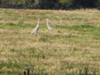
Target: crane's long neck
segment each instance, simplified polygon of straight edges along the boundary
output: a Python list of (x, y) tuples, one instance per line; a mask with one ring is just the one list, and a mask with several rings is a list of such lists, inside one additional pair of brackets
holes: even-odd
[(40, 23), (40, 19), (38, 19), (37, 24), (36, 28), (37, 27), (39, 27)]

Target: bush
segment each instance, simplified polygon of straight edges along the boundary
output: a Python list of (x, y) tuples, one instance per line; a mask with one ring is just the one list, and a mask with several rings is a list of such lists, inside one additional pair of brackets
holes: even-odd
[(76, 8), (96, 8), (96, 6), (97, 0), (73, 0), (73, 7)]
[(74, 0), (59, 0), (60, 6), (61, 4), (60, 8), (66, 9), (71, 8), (72, 4), (72, 1)]
[(96, 4), (96, 6), (99, 10), (100, 8), (100, 0), (98, 0)]
[(50, 9), (59, 8), (63, 9), (78, 8), (99, 8), (100, 10), (100, 0), (0, 0), (0, 7), (11, 7), (16, 8), (14, 7), (19, 8), (37, 8)]

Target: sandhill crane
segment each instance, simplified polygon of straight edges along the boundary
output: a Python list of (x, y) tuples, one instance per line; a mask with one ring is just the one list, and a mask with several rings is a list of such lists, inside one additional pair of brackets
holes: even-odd
[(49, 23), (49, 19), (47, 17), (46, 22), (46, 24), (49, 31), (53, 30), (52, 29), (52, 28)]
[(36, 27), (32, 30), (32, 34), (35, 34), (35, 36), (38, 32), (40, 27), (39, 23), (40, 25), (40, 19), (38, 19)]

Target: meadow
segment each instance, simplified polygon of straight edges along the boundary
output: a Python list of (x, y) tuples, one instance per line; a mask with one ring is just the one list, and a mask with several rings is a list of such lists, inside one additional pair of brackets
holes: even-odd
[[(78, 71), (83, 68), (85, 67), (89, 67), (90, 71), (90, 72), (95, 70), (99, 75), (100, 67), (100, 11), (95, 9), (90, 9), (70, 10), (44, 10), (24, 9), (1, 9), (0, 7), (0, 75), (22, 75), (23, 70), (27, 68), (27, 67), (31, 69), (32, 73), (34, 72), (34, 75), (77, 75)], [(31, 34), (32, 30), (35, 26), (39, 17), (41, 21), (40, 24), (40, 29), (39, 33), (35, 36)], [(51, 32), (48, 31), (46, 25), (46, 18), (48, 18), (53, 29)]]

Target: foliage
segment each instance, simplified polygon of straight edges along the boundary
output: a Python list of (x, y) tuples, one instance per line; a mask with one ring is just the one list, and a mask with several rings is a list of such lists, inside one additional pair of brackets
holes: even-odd
[(73, 7), (80, 8), (92, 8), (96, 7), (97, 0), (73, 0)]
[(0, 0), (0, 7), (9, 7), (24, 8), (41, 8), (45, 9), (52, 8), (52, 9), (57, 8), (55, 9), (61, 8), (65, 9), (72, 8), (99, 8), (100, 6), (100, 0)]
[(97, 8), (100, 9), (100, 0), (98, 0), (96, 4)]

